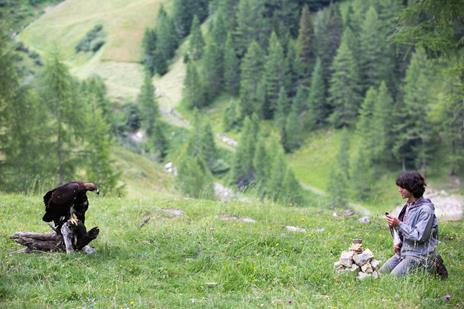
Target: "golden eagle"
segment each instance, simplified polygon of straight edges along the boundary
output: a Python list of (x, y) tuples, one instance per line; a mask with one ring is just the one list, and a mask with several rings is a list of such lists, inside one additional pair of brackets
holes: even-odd
[(54, 222), (56, 230), (59, 234), (62, 225), (69, 220), (76, 225), (78, 220), (85, 224), (85, 213), (88, 208), (88, 200), (86, 194), (87, 191), (96, 191), (97, 195), (99, 192), (95, 183), (85, 182), (69, 182), (49, 191), (44, 195), (45, 213), (42, 219), (46, 222)]

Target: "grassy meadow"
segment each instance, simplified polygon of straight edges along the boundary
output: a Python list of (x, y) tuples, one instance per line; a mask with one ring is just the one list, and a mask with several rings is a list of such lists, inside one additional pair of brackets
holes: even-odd
[[(81, 78), (85, 78), (95, 74), (99, 75), (105, 80), (111, 97), (123, 100), (136, 97), (143, 80), (143, 68), (139, 63), (142, 56), (142, 41), (145, 28), (154, 26), (159, 7), (163, 4), (169, 8), (169, 1), (161, 0), (136, 0), (132, 1), (116, 0), (89, 1), (75, 0), (61, 2), (57, 5), (48, 7), (43, 15), (25, 28), (19, 35), (19, 40), (43, 56), (47, 56), (50, 52), (57, 50), (70, 67), (73, 74)], [(74, 48), (90, 29), (98, 24), (102, 24), (105, 35), (105, 45), (96, 53), (75, 53)]]
[[(92, 255), (55, 253), (51, 254), (10, 254), (21, 247), (8, 238), (16, 231), (47, 231), (48, 227), (41, 219), (43, 208), (40, 196), (2, 195), (0, 201), (0, 215), (2, 219), (0, 243), (0, 307), (5, 308), (206, 308), (323, 308), (331, 307), (352, 308), (379, 308), (460, 307), (464, 306), (464, 291), (462, 287), (464, 242), (462, 221), (441, 223), (441, 241), (439, 248), (449, 269), (450, 277), (446, 282), (421, 273), (412, 275), (405, 279), (395, 279), (385, 276), (375, 280), (357, 281), (353, 273), (336, 275), (333, 270), (333, 264), (350, 244), (352, 238), (360, 237), (364, 239), (364, 246), (372, 250), (377, 259), (384, 261), (390, 256), (390, 237), (383, 218), (375, 218), (368, 224), (360, 224), (356, 218), (333, 218), (328, 211), (311, 207), (301, 208), (287, 208), (272, 204), (258, 202), (225, 204), (211, 201), (180, 199), (163, 195), (157, 197), (141, 199), (97, 197), (89, 193), (90, 207), (87, 213), (87, 227), (98, 225), (101, 231), (94, 243), (98, 253)], [(253, 218), (255, 223), (219, 220), (220, 215), (231, 215)], [(183, 216), (175, 217), (165, 212), (162, 208), (177, 208), (184, 212)], [(284, 229), (288, 225), (304, 228), (305, 233), (293, 233)], [(446, 295), (452, 296), (448, 302), (441, 299)], [(140, 227), (148, 217), (148, 223)]]

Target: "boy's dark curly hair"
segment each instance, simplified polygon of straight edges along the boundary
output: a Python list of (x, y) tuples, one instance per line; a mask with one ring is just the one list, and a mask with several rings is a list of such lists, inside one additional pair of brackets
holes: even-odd
[(425, 190), (426, 183), (424, 178), (419, 172), (415, 171), (406, 171), (401, 174), (396, 180), (396, 185), (407, 190), (412, 193), (415, 198), (419, 198), (422, 197)]

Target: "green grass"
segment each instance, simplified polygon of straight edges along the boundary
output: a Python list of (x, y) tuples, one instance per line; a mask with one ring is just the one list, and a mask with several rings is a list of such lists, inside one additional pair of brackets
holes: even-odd
[[(143, 70), (139, 62), (142, 56), (142, 41), (145, 28), (154, 26), (158, 10), (161, 4), (165, 3), (169, 7), (171, 2), (164, 0), (135, 0), (131, 1), (119, 0), (110, 0), (94, 1), (77, 0), (73, 1), (65, 1), (46, 10), (45, 14), (33, 22), (20, 33), (19, 40), (24, 42), (27, 46), (45, 56), (57, 49), (70, 67), (73, 74), (81, 78), (85, 78), (94, 74), (100, 75), (106, 82), (110, 96), (114, 98), (127, 99), (135, 99), (143, 79)], [(98, 53), (75, 53), (74, 46), (97, 24), (102, 24), (106, 42)]]
[[(442, 224), (440, 250), (450, 271), (450, 279), (443, 282), (423, 274), (415, 274), (405, 279), (394, 279), (386, 276), (376, 280), (357, 281), (352, 274), (336, 275), (333, 270), (333, 264), (350, 244), (352, 238), (363, 237), (365, 246), (372, 250), (377, 258), (383, 261), (390, 256), (390, 237), (384, 221), (375, 217), (370, 225), (358, 224), (355, 218), (334, 219), (326, 212), (312, 208), (283, 208), (278, 205), (254, 203), (247, 204), (235, 203), (225, 204), (209, 201), (154, 197), (150, 199), (132, 199), (100, 198), (90, 195), (87, 226), (100, 226), (101, 234), (94, 243), (98, 253), (89, 256), (79, 253), (68, 256), (62, 253), (48, 254), (7, 254), (20, 248), (7, 237), (17, 231), (47, 231), (48, 227), (40, 219), (44, 209), (39, 196), (0, 195), (0, 215), (3, 219), (0, 228), (0, 307), (5, 308), (74, 308), (79, 307), (112, 308), (268, 308), (277, 307), (316, 308), (339, 307), (346, 308), (435, 307), (440, 306), (459, 307), (464, 305), (464, 291), (461, 286), (461, 279), (464, 274), (462, 222)], [(253, 224), (217, 220), (219, 214), (232, 214), (254, 218), (258, 221)], [(175, 207), (184, 210), (185, 217), (172, 218), (164, 214), (160, 208)], [(305, 228), (307, 233), (289, 233), (284, 228), (286, 224)], [(152, 217), (146, 226), (138, 228), (145, 216)], [(448, 293), (452, 296), (448, 304), (440, 298)]]

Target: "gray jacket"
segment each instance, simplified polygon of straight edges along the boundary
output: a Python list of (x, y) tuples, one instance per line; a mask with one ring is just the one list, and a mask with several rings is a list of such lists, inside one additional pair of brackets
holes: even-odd
[[(434, 212), (434, 206), (430, 200), (422, 197), (409, 206), (405, 205), (399, 215), (400, 222), (398, 229), (399, 234), (402, 244), (400, 255), (403, 256), (411, 256), (419, 258), (426, 258), (431, 255), (434, 255), (438, 242), (438, 222)], [(407, 213), (405, 219), (406, 207), (407, 209)]]

